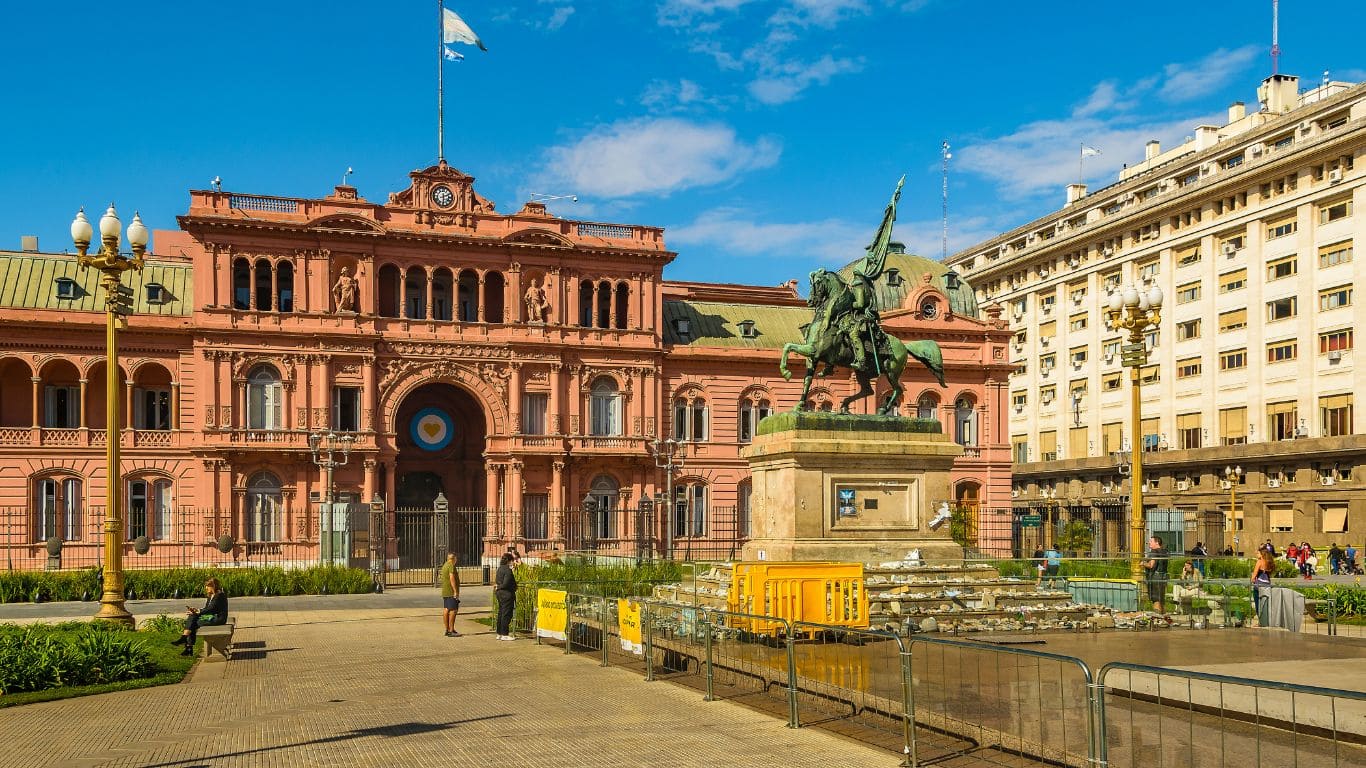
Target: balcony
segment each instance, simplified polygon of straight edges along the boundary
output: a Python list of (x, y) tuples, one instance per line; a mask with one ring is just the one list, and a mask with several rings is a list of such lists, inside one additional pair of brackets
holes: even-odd
[(639, 437), (609, 436), (590, 436), (580, 435), (571, 437), (571, 446), (575, 451), (619, 454), (624, 453), (644, 453), (645, 438)]
[[(103, 429), (27, 427), (0, 427), (0, 446), (27, 446), (80, 448), (89, 447), (104, 447), (107, 443), (107, 431)], [(122, 430), (120, 445), (124, 447), (179, 447), (181, 432), (166, 430)]]

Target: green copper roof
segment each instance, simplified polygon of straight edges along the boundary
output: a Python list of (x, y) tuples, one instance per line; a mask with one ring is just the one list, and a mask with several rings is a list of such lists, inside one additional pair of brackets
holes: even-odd
[[(0, 252), (0, 307), (12, 308), (91, 312), (104, 312), (104, 302), (99, 283), (100, 273), (94, 269), (81, 269), (74, 255)], [(124, 274), (124, 284), (133, 290), (135, 313), (168, 316), (190, 316), (193, 308), (191, 269), (189, 265), (149, 261), (140, 272), (130, 271)], [(72, 299), (58, 299), (58, 280), (63, 278), (75, 281), (75, 293)], [(146, 285), (152, 283), (163, 285), (163, 303), (149, 303)]]
[[(784, 343), (802, 341), (804, 337), (801, 326), (811, 321), (811, 310), (803, 306), (770, 306), (699, 301), (665, 300), (663, 307), (664, 326), (663, 333), (664, 343), (668, 345), (689, 345), (746, 349), (764, 349), (781, 348)], [(754, 321), (754, 338), (743, 337), (739, 323), (748, 320)], [(688, 331), (685, 335), (679, 331), (679, 320), (687, 321)]]
[[(932, 277), (931, 283), (939, 290), (945, 293), (948, 298), (951, 311), (956, 315), (976, 318), (978, 310), (974, 291), (963, 278), (958, 278), (958, 287), (952, 290), (948, 288), (945, 275), (952, 270), (941, 262), (918, 256), (902, 253), (890, 253), (887, 258), (885, 270), (896, 269), (901, 279), (899, 286), (890, 286), (885, 275), (876, 281), (876, 290), (878, 298), (878, 309), (883, 312), (899, 308), (907, 295), (921, 284), (922, 275), (929, 273)], [(862, 259), (858, 259), (838, 271), (847, 282), (852, 276), (853, 267)]]

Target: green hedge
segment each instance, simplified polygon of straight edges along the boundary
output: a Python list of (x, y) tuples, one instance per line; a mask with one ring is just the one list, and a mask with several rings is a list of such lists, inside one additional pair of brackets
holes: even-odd
[[(181, 568), (161, 570), (125, 571), (125, 593), (131, 599), (192, 598), (203, 595), (203, 582), (212, 576), (218, 578), (229, 596), (324, 594), (353, 594), (373, 592), (372, 577), (368, 570), (330, 566), (313, 566), (302, 569), (267, 567), (221, 569), (205, 568)], [(99, 600), (100, 584), (98, 571), (91, 569), (82, 571), (16, 572), (0, 573), (0, 603), (87, 600)]]
[[(632, 597), (650, 595), (655, 584), (678, 582), (682, 580), (682, 566), (674, 561), (646, 561), (639, 564), (619, 565), (599, 565), (588, 559), (568, 558), (561, 562), (548, 562), (536, 565), (522, 564), (514, 571), (519, 584), (515, 601), (513, 627), (530, 628), (537, 588), (560, 589), (575, 593), (606, 597)], [(497, 614), (497, 598), (495, 594), (491, 615)]]

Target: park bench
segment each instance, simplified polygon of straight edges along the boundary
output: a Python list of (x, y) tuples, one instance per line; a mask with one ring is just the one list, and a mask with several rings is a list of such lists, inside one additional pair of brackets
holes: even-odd
[(212, 661), (212, 652), (217, 650), (221, 661), (229, 660), (231, 652), (232, 640), (235, 629), (235, 622), (229, 620), (226, 624), (201, 627), (197, 632), (199, 638), (205, 641), (205, 661)]

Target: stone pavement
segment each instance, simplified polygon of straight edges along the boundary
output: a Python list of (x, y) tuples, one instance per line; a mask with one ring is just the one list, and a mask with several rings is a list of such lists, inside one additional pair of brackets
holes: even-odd
[[(0, 766), (493, 766), (498, 764), (576, 766), (821, 766), (896, 766), (899, 757), (816, 729), (788, 730), (780, 719), (728, 702), (702, 702), (695, 691), (663, 682), (645, 683), (639, 675), (617, 668), (600, 668), (590, 659), (536, 646), (533, 641), (497, 642), (487, 629), (464, 615), (458, 623), (464, 638), (442, 637), (435, 589), (413, 589), (385, 595), (235, 601), (235, 659), (226, 663), (201, 663), (184, 683), (0, 710)], [(482, 600), (470, 589), (466, 601)]]

